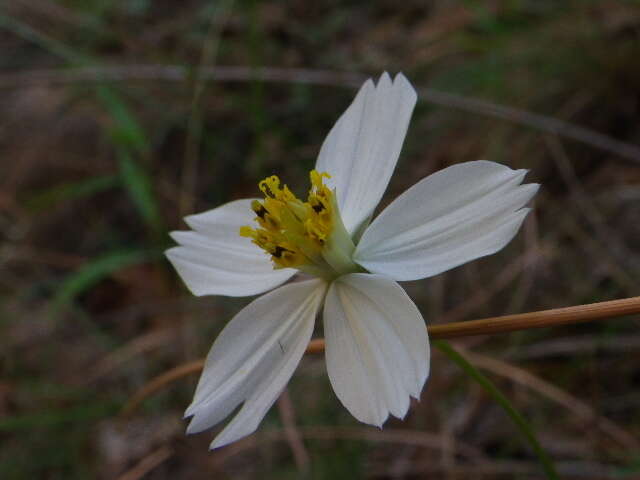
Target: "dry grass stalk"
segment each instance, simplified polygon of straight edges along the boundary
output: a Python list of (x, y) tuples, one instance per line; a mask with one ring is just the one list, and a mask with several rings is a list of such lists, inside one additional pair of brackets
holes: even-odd
[[(542, 328), (600, 320), (640, 313), (640, 296), (624, 299), (562, 308), (462, 322), (457, 322), (427, 327), (431, 339), (446, 339), (478, 335), (488, 335), (537, 328)], [(200, 372), (204, 365), (204, 359), (200, 359), (176, 367), (151, 380), (133, 395), (124, 407), (122, 414), (127, 415), (133, 412), (140, 404), (145, 399), (174, 381), (194, 373)], [(319, 353), (325, 350), (325, 339), (314, 339), (309, 344), (305, 353)]]

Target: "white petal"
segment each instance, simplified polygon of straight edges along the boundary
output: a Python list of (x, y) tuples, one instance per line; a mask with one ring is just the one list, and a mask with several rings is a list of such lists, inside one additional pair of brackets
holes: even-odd
[(254, 226), (255, 215), (250, 206), (252, 199), (244, 199), (231, 202), (209, 211), (184, 218), (186, 223), (196, 231), (171, 232), (171, 236), (180, 246), (167, 250), (166, 255), (180, 275), (187, 286), (194, 295), (213, 295), (246, 296), (258, 294), (271, 289), (283, 283), (295, 273), (294, 269), (274, 269), (268, 255), (248, 239), (239, 235), (239, 228), (244, 225)]
[(279, 288), (255, 300), (236, 315), (223, 330), (211, 348), (192, 403), (185, 413), (185, 417), (194, 416), (186, 432), (195, 433), (210, 428), (226, 417), (239, 405), (244, 402), (241, 409), (211, 444), (211, 448), (216, 448), (253, 433), (292, 375), (309, 342), (317, 313), (327, 286), (323, 280), (314, 279), (309, 281), (293, 283)]
[(364, 274), (350, 274), (340, 278), (331, 285), (326, 298), (324, 310), (324, 328), (326, 340), (326, 358), (328, 374), (335, 393), (346, 408), (359, 420), (365, 423), (381, 426), (390, 414), (403, 419), (409, 406), (410, 396), (418, 398), (429, 372), (429, 359), (430, 351), (426, 326), (420, 312), (402, 288), (394, 281), (382, 275)]
[(326, 183), (336, 190), (338, 203), (345, 226), (350, 233), (354, 232), (370, 217), (385, 191), (399, 156), (417, 96), (415, 91), (403, 74), (398, 74), (392, 82), (386, 71), (380, 78), (376, 87), (370, 79), (362, 86), (353, 102), (338, 120), (322, 145), (315, 169), (321, 172), (327, 172), (333, 177)]
[(398, 280), (413, 280), (435, 275), (477, 258), (495, 253), (504, 247), (516, 234), (529, 210), (522, 207), (536, 194), (539, 184), (520, 185), (525, 175), (526, 170), (513, 170), (503, 165), (486, 161), (476, 161), (454, 165), (425, 178), (402, 194), (383, 211), (365, 231), (354, 254), (354, 260), (371, 272), (382, 273)]

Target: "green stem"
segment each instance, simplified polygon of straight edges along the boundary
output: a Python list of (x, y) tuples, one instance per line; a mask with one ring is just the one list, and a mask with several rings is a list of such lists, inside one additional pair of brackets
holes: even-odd
[(559, 478), (554, 466), (553, 462), (536, 438), (535, 433), (532, 427), (526, 420), (515, 408), (512, 404), (497, 388), (492, 382), (470, 363), (457, 351), (447, 342), (436, 340), (431, 343), (438, 348), (444, 353), (472, 378), (502, 407), (525, 438), (531, 447), (541, 463), (547, 477), (552, 480), (558, 480)]

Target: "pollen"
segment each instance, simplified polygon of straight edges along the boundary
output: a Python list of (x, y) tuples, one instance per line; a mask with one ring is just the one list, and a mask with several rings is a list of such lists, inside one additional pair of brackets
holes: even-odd
[(324, 179), (331, 176), (327, 173), (320, 173), (313, 169), (310, 173), (310, 187), (306, 203), (297, 198), (286, 185), (282, 185), (278, 176), (270, 176), (260, 182), (259, 187), (266, 198), (253, 201), (251, 207), (256, 215), (255, 220), (257, 227), (243, 226), (239, 232), (241, 236), (251, 238), (252, 242), (268, 253), (276, 269), (281, 268), (322, 267), (327, 264), (323, 257), (323, 252), (331, 238), (336, 222), (340, 222), (335, 201), (334, 192), (324, 184)]

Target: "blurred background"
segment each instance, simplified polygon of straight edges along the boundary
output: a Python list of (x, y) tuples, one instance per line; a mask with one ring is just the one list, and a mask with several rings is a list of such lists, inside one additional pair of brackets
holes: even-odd
[[(639, 295), (640, 269), (640, 3), (627, 1), (336, 1), (3, 0), (0, 9), (0, 479), (411, 478), (543, 478), (541, 465), (500, 406), (446, 356), (434, 351), (431, 379), (404, 421), (390, 419), (382, 430), (360, 424), (340, 405), (329, 385), (322, 355), (305, 356), (287, 390), (252, 437), (217, 451), (207, 452), (215, 431), (187, 437), (182, 414), (194, 391), (197, 373), (170, 380), (124, 415), (121, 411), (150, 380), (204, 356), (226, 322), (250, 300), (191, 296), (161, 253), (171, 245), (167, 231), (186, 228), (181, 218), (233, 199), (257, 195), (257, 181), (275, 172), (299, 194), (303, 194), (320, 145), (364, 78), (403, 71), (421, 93), (397, 169), (382, 205), (424, 176), (451, 164), (483, 158), (531, 170), (527, 180), (543, 184), (521, 234), (500, 253), (430, 279), (405, 285), (430, 325)], [(563, 479), (640, 478), (640, 339), (637, 316), (597, 323), (452, 341), (499, 387), (532, 425)]]

